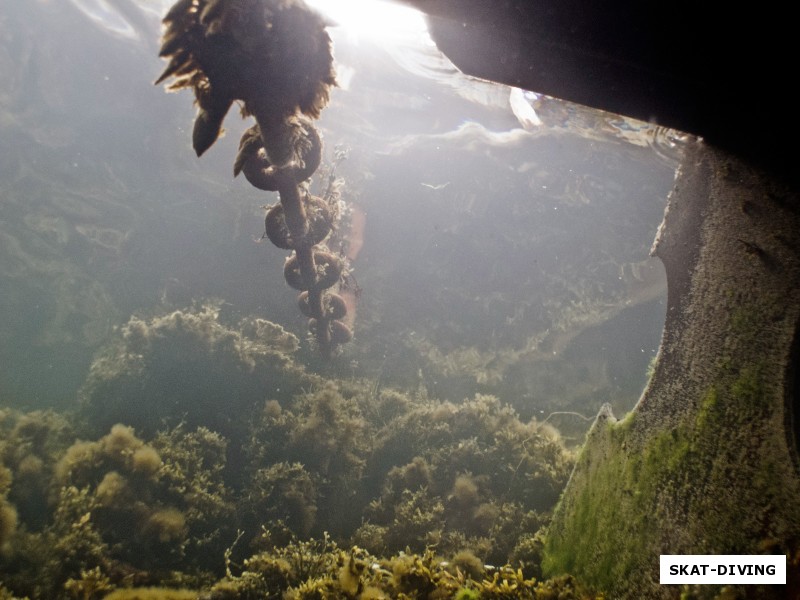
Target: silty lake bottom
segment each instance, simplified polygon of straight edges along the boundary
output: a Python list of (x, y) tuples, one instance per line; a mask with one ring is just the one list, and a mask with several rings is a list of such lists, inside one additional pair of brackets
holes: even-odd
[(256, 190), (230, 173), (241, 135), (253, 122), (230, 111), (223, 135), (199, 160), (192, 149), (193, 95), (151, 85), (165, 65), (158, 57), (161, 18), (169, 6), (143, 0), (115, 4), (73, 0), (15, 2), (0, 16), (0, 145), (0, 509), (0, 598), (589, 598), (595, 595), (567, 574), (543, 582), (541, 560), (545, 529), (594, 415), (605, 402), (620, 416), (636, 404), (659, 346), (667, 289), (662, 266), (648, 255), (680, 160), (681, 135), (643, 123), (463, 76), (439, 54), (412, 20), (406, 37), (389, 40), (339, 26), (331, 28), (339, 83), (317, 125), (324, 139), (322, 163), (309, 188), (322, 197), (335, 179), (338, 219), (328, 248), (347, 256), (353, 340), (322, 360), (282, 272), (288, 253), (263, 240), (265, 208), (278, 194)]

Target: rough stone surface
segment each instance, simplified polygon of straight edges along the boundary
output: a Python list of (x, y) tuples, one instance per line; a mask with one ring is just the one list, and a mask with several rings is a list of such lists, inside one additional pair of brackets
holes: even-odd
[(800, 313), (800, 204), (795, 193), (735, 158), (697, 141), (689, 145), (652, 252), (665, 264), (668, 283), (668, 308), (662, 343), (652, 379), (634, 410), (618, 422), (607, 408), (598, 416), (551, 526), (546, 547), (545, 571), (548, 575), (568, 571), (616, 598), (712, 597), (720, 591), (713, 586), (691, 589), (659, 585), (659, 554), (787, 554), (789, 586), (742, 586), (736, 598), (797, 598), (800, 590), (800, 480), (797, 453), (799, 408), (795, 393)]

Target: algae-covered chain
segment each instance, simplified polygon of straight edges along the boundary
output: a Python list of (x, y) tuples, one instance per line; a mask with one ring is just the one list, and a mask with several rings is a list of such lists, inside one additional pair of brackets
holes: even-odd
[(255, 117), (256, 124), (243, 134), (234, 164), (234, 177), (241, 172), (255, 188), (279, 192), (280, 202), (269, 208), (265, 220), (266, 236), (278, 247), (293, 251), (283, 270), (287, 283), (301, 292), (297, 302), (324, 358), (353, 337), (350, 327), (344, 321), (348, 308), (343, 298), (329, 289), (338, 284), (345, 270), (344, 260), (324, 245), (337, 215), (333, 207), (308, 192), (307, 181), (321, 164), (322, 142), (313, 122), (327, 104), (331, 87), (336, 85), (330, 40), (323, 19), (299, 0), (178, 0), (162, 19), (165, 27), (159, 55), (170, 61), (156, 83), (174, 78), (168, 89), (192, 88), (198, 108), (193, 130), (193, 145), (198, 157), (211, 147), (221, 132), (223, 120), (234, 101), (242, 102), (242, 115)]

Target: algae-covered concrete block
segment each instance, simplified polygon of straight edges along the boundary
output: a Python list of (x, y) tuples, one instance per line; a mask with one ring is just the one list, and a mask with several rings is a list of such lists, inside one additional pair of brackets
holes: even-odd
[(800, 581), (800, 480), (797, 453), (800, 413), (797, 390), (800, 308), (800, 203), (795, 192), (759, 170), (696, 140), (688, 148), (652, 252), (665, 264), (668, 283), (668, 308), (662, 342), (653, 376), (634, 411), (618, 422), (607, 408), (597, 418), (549, 530), (544, 568), (548, 576), (567, 571), (615, 597), (643, 598), (714, 597), (721, 589), (713, 585), (695, 589), (659, 585), (659, 554), (787, 554), (787, 586), (743, 586), (725, 591), (741, 598), (797, 598)]

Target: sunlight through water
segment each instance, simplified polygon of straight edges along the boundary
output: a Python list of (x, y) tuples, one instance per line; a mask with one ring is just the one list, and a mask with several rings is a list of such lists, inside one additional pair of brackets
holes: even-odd
[(362, 39), (380, 40), (381, 44), (403, 45), (423, 40), (432, 45), (424, 18), (420, 12), (412, 8), (380, 0), (349, 0), (345, 2), (334, 0), (308, 0), (307, 4), (329, 18), (338, 26), (346, 29), (350, 37), (355, 41)]

